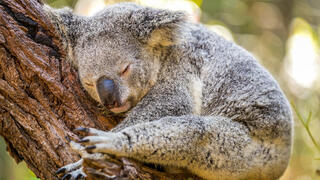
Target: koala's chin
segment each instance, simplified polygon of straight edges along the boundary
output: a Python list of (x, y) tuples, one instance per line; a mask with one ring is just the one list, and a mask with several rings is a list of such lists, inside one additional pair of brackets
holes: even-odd
[(127, 101), (125, 104), (119, 107), (116, 107), (109, 109), (110, 111), (116, 114), (123, 113), (127, 111), (131, 108), (131, 105), (130, 101)]

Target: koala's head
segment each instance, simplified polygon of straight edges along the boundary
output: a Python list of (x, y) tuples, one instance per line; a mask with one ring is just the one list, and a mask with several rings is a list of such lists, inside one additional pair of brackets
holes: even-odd
[(146, 94), (156, 82), (161, 62), (160, 58), (162, 51), (175, 43), (179, 24), (184, 21), (184, 14), (180, 12), (175, 12), (144, 7), (129, 3), (123, 3), (110, 6), (95, 16), (86, 18), (73, 15), (73, 19), (66, 22), (70, 45), (72, 48), (72, 60), (78, 69), (82, 85), (91, 96), (110, 110), (115, 113), (125, 112), (136, 105)]

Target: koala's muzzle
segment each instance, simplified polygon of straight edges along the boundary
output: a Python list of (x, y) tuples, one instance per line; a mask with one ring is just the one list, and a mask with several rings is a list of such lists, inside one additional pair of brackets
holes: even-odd
[(114, 81), (105, 77), (101, 77), (97, 82), (97, 88), (98, 94), (102, 104), (110, 108), (119, 106), (121, 104), (119, 100), (118, 90)]

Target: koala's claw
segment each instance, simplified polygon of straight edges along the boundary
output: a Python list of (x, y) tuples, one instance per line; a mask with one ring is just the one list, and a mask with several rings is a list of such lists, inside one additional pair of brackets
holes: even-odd
[(115, 138), (113, 134), (112, 133), (108, 133), (108, 136), (87, 136), (78, 141), (80, 143), (86, 145), (91, 145), (101, 143), (111, 142), (113, 138)]
[(60, 168), (56, 171), (56, 174), (59, 174), (72, 171), (81, 167), (83, 160), (82, 158), (81, 160), (80, 160), (75, 163), (69, 164)]
[(66, 170), (66, 168), (64, 167), (60, 168), (54, 173), (56, 174), (60, 174), (65, 172)]
[(68, 173), (64, 175), (61, 179), (62, 180), (68, 180), (66, 179), (70, 180), (68, 179), (72, 180), (76, 180), (81, 179), (86, 177), (86, 176), (82, 170), (82, 166), (81, 168), (74, 171)]
[(87, 152), (89, 150), (95, 149), (97, 147), (94, 145), (90, 146), (87, 146), (86, 148)]
[(92, 154), (94, 149), (96, 149), (96, 146), (94, 145), (90, 145), (92, 146), (88, 146), (87, 145), (86, 150), (89, 154)]
[(79, 127), (73, 130), (75, 131), (82, 132), (87, 132), (85, 133), (89, 132), (89, 128)]
[(75, 129), (74, 130), (74, 131), (87, 133), (100, 136), (106, 136), (110, 133), (107, 132), (103, 132), (105, 131), (98, 130), (94, 128), (89, 128), (79, 127)]
[(84, 177), (86, 177), (82, 174), (78, 174), (75, 179), (76, 180), (80, 179)]
[(83, 162), (83, 158), (75, 163), (69, 164), (60, 168), (56, 171), (56, 174), (66, 174), (60, 179), (63, 180), (72, 179), (72, 180), (76, 179), (80, 179), (87, 176), (85, 174), (83, 171), (83, 168), (81, 166)]
[(84, 143), (89, 142), (89, 139), (81, 139), (77, 142), (80, 143)]
[(65, 180), (70, 179), (71, 175), (72, 174), (65, 174), (61, 179), (61, 180)]

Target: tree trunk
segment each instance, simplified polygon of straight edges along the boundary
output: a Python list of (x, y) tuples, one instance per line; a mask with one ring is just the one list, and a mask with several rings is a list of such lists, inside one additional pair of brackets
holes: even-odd
[[(107, 130), (115, 126), (122, 118), (107, 116), (102, 108), (83, 91), (76, 71), (66, 60), (66, 53), (62, 47), (61, 37), (57, 32), (44, 11), (42, 2), (38, 0), (0, 0), (0, 135), (4, 137), (10, 155), (18, 162), (24, 160), (30, 169), (41, 179), (58, 179), (54, 172), (60, 167), (76, 161), (80, 157), (70, 149), (66, 136), (76, 141), (77, 137), (73, 132), (74, 128), (81, 126)], [(129, 179), (171, 179), (180, 176), (162, 173), (131, 160), (120, 158), (119, 160), (109, 161), (100, 161), (85, 160), (85, 170), (90, 179), (102, 177), (107, 178), (106, 174)]]

